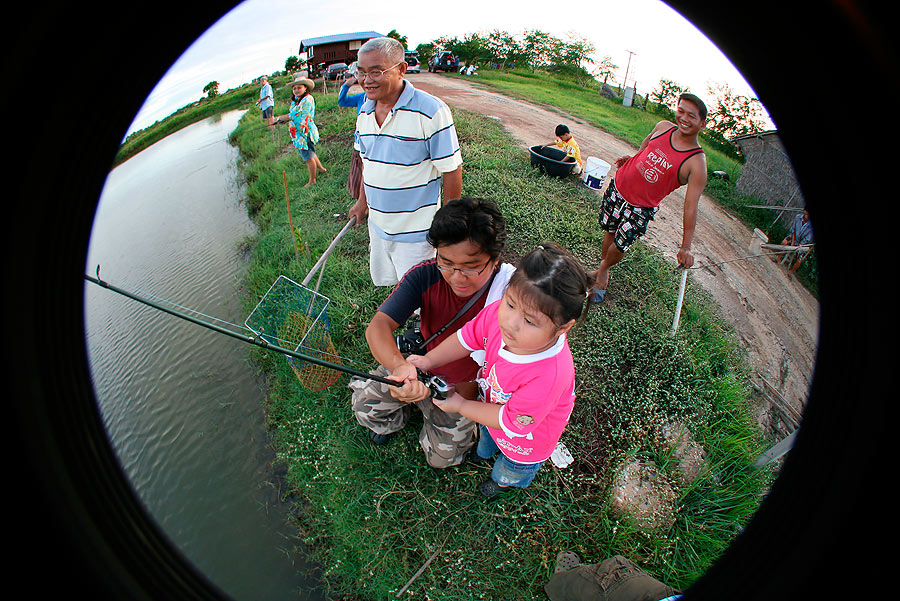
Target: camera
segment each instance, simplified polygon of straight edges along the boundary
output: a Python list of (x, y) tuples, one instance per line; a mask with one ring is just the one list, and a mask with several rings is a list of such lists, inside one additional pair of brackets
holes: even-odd
[(425, 341), (420, 329), (420, 319), (417, 318), (409, 323), (404, 334), (395, 337), (395, 341), (400, 352), (405, 354), (412, 353), (417, 353), (423, 350), (423, 346)]

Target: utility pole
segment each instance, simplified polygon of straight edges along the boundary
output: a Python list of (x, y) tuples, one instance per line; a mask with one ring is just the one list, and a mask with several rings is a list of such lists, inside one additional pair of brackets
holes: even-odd
[(630, 69), (631, 56), (635, 54), (634, 52), (626, 50), (629, 54), (628, 62), (627, 64), (625, 76), (623, 83), (623, 87), (622, 88), (624, 94), (624, 88), (627, 87), (627, 81), (628, 73)]

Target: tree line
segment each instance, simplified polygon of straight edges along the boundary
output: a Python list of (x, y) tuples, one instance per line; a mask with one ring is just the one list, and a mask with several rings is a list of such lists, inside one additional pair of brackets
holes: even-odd
[[(477, 64), (481, 67), (510, 71), (544, 72), (575, 81), (579, 86), (597, 89), (609, 95), (610, 84), (617, 85), (616, 73), (621, 68), (608, 56), (596, 57), (596, 47), (587, 39), (572, 32), (564, 39), (537, 29), (532, 29), (516, 34), (497, 29), (489, 32), (468, 33), (462, 36), (443, 36), (430, 42), (418, 44), (415, 48), (423, 65), (438, 51), (449, 51), (459, 58), (461, 65)], [(725, 146), (731, 146), (727, 139), (735, 136), (760, 132), (765, 129), (764, 111), (760, 100), (735, 93), (725, 82), (708, 87), (706, 95), (709, 111), (706, 136)], [(649, 110), (668, 118), (675, 118), (672, 109), (680, 93), (690, 91), (702, 96), (701, 92), (692, 90), (664, 77), (650, 92), (644, 94), (644, 101), (636, 103), (639, 108)], [(298, 58), (292, 55), (285, 63), (286, 73), (303, 66)], [(408, 38), (394, 29), (385, 35), (398, 40), (408, 49)]]
[[(494, 30), (488, 33), (471, 33), (461, 37), (445, 36), (428, 43), (419, 44), (416, 48), (421, 60), (426, 61), (438, 50), (446, 50), (459, 57), (461, 63), (468, 65), (473, 63), (498, 69), (526, 69), (532, 71), (544, 71), (575, 80), (581, 86), (600, 86), (609, 82), (616, 83), (616, 72), (620, 69), (609, 56), (595, 58), (595, 47), (589, 40), (571, 33), (565, 40), (539, 30), (527, 30), (518, 36), (502, 30)], [(713, 133), (712, 137), (724, 142), (726, 138), (763, 131), (765, 123), (763, 106), (758, 99), (737, 94), (725, 82), (707, 88), (707, 97), (714, 100), (710, 102), (707, 128)], [(646, 95), (643, 108), (672, 117), (671, 107), (675, 105), (678, 95), (692, 90), (668, 79), (661, 79), (658, 85)], [(406, 46), (406, 38), (393, 30), (387, 35), (399, 40)], [(650, 107), (647, 101), (654, 101)]]
[(446, 50), (457, 56), (463, 64), (479, 64), (505, 70), (516, 69), (526, 69), (533, 72), (540, 70), (563, 75), (577, 80), (586, 81), (590, 79), (610, 79), (618, 68), (608, 55), (595, 61), (595, 47), (589, 40), (572, 33), (565, 40), (539, 30), (526, 30), (521, 35), (502, 30), (494, 30), (487, 33), (470, 33), (460, 38), (455, 36), (444, 36), (428, 43), (419, 44), (415, 49), (424, 61), (440, 50)]

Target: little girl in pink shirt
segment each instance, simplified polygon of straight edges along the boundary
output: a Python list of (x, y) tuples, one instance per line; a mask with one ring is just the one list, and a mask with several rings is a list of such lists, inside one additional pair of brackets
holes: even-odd
[[(476, 451), (478, 459), (489, 460), (499, 451), (490, 479), (480, 485), (479, 490), (489, 498), (512, 487), (525, 488), (530, 484), (540, 467), (552, 454), (569, 419), (574, 403), (574, 366), (566, 334), (584, 314), (591, 282), (587, 272), (569, 252), (554, 243), (544, 243), (525, 257), (512, 277), (502, 298), (486, 307), (460, 330), (424, 356), (410, 355), (407, 360), (424, 373), (471, 353), (483, 358), (478, 376), (481, 393), (479, 400), (468, 400), (456, 393), (443, 401), (434, 401), (443, 411), (458, 413), (480, 424), (481, 435)], [(404, 387), (425, 386), (410, 379)]]

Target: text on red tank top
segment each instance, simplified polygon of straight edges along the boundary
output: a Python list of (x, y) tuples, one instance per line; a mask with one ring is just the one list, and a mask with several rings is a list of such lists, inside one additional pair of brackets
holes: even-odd
[(629, 159), (615, 174), (615, 186), (619, 193), (632, 205), (644, 207), (656, 207), (671, 192), (682, 185), (679, 180), (680, 169), (685, 161), (696, 154), (703, 152), (702, 148), (695, 148), (683, 151), (674, 148), (671, 141), (676, 127), (672, 128), (650, 140), (644, 149)]

